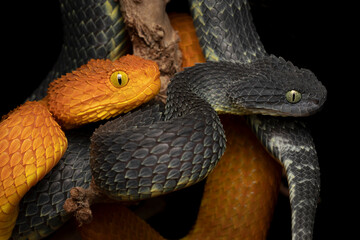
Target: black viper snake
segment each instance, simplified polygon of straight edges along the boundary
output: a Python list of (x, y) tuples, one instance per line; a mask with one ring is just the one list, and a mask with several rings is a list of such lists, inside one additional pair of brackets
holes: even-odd
[[(170, 85), (165, 113), (158, 112), (158, 106), (151, 107), (143, 113), (152, 113), (151, 117), (143, 117), (141, 112), (131, 114), (123, 119), (117, 119), (96, 130), (93, 136), (92, 156), (100, 156), (104, 156), (104, 150), (111, 150), (103, 162), (92, 157), (93, 173), (98, 185), (110, 193), (114, 198), (127, 199), (145, 198), (184, 187), (205, 177), (215, 165), (224, 150), (225, 140), (217, 115), (213, 108), (220, 112), (234, 112), (235, 108), (256, 109), (257, 113), (266, 113), (274, 116), (279, 111), (288, 116), (300, 116), (314, 113), (325, 102), (326, 91), (311, 72), (296, 67), (282, 59), (267, 55), (252, 24), (247, 3), (242, 1), (232, 6), (210, 1), (202, 4), (192, 3), (192, 8), (195, 26), (198, 26), (198, 37), (208, 59), (219, 61), (231, 61), (235, 63), (204, 63), (188, 69), (175, 76)], [(293, 210), (293, 239), (310, 236), (313, 223), (314, 201), (318, 194), (319, 180), (315, 149), (311, 142), (311, 138), (301, 123), (292, 119), (281, 119), (283, 123), (279, 124), (279, 119), (266, 117), (254, 116), (249, 118), (260, 138), (269, 151), (283, 162), (288, 172)], [(75, 183), (66, 183), (67, 188), (84, 184), (90, 179), (89, 167), (79, 163), (74, 167), (68, 166), (73, 160), (70, 146), (63, 163), (58, 168), (65, 169), (63, 176), (76, 172)], [(53, 192), (55, 187), (42, 184), (24, 198), (24, 204), (29, 203), (25, 208), (28, 216), (48, 208), (38, 208), (39, 200), (35, 200), (35, 195), (46, 191)], [(14, 234), (28, 232), (29, 224), (20, 216)], [(134, 132), (122, 129), (130, 123), (143, 118), (144, 127), (130, 127)], [(60, 202), (66, 197), (57, 195), (52, 201), (57, 206), (56, 212), (61, 212)], [(240, 82), (248, 88), (243, 95), (235, 91), (239, 86), (236, 81)], [(209, 79), (228, 90), (222, 90), (218, 87), (214, 88), (211, 81), (205, 85), (201, 78)], [(297, 218), (308, 218), (308, 226), (297, 226), (298, 222)], [(61, 214), (53, 218), (55, 227), (67, 215)], [(34, 228), (44, 221), (33, 217), (30, 223)], [(41, 230), (37, 230), (39, 235), (48, 234), (52, 227), (46, 227)], [(299, 163), (295, 158), (299, 156), (309, 158), (308, 162)], [(305, 174), (306, 181), (298, 180), (296, 176)], [(309, 212), (298, 210), (304, 206), (310, 206)], [(219, 97), (222, 92), (229, 97), (226, 101)], [(310, 204), (304, 203), (304, 192), (310, 200)], [(55, 186), (59, 178), (51, 177), (51, 181)], [(304, 78), (308, 80), (309, 87), (301, 84)], [(185, 85), (186, 79), (191, 79), (191, 85)], [(255, 84), (247, 82), (251, 78), (255, 78)], [(110, 147), (114, 145), (113, 138), (120, 148)], [(171, 121), (178, 123), (177, 127), (170, 125)], [(121, 163), (112, 165), (118, 157)], [(264, 88), (271, 82), (272, 89)], [(305, 106), (312, 110), (302, 112)], [(209, 31), (208, 26), (213, 26), (215, 30)], [(74, 146), (84, 143), (74, 141)], [(221, 21), (221, 16), (227, 16), (226, 20)], [(119, 129), (114, 128), (119, 124), (123, 123)], [(190, 161), (195, 162), (195, 166), (189, 165)], [(247, 36), (240, 40), (236, 36)], [(187, 149), (183, 154), (179, 148)], [(142, 180), (136, 180), (139, 173)], [(154, 142), (162, 142), (157, 147)], [(88, 58), (99, 57), (95, 54)], [(287, 136), (278, 134), (287, 132)], [(126, 134), (120, 136), (118, 131)], [(88, 159), (86, 154), (80, 156)], [(50, 210), (42, 215), (50, 214)], [(256, 101), (262, 104), (252, 104)], [(239, 65), (244, 71), (240, 72)], [(231, 23), (234, 18), (236, 23)], [(234, 28), (233, 25), (242, 27)], [(269, 99), (273, 104), (268, 104)], [(301, 110), (297, 107), (301, 104)], [(155, 172), (157, 177), (153, 178)], [(83, 138), (88, 139), (89, 135)]]

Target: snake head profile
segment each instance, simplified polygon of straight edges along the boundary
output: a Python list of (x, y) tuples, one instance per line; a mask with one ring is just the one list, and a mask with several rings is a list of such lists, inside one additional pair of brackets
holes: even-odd
[(293, 64), (275, 56), (269, 56), (244, 65), (240, 67), (238, 76), (234, 82), (229, 86), (228, 95), (234, 107), (241, 108), (246, 113), (280, 116), (291, 116), (298, 117), (311, 115), (319, 111), (325, 102), (327, 93), (326, 89), (322, 84), (310, 70), (297, 68)]
[(125, 113), (150, 100), (159, 92), (160, 86), (160, 74), (158, 66), (155, 62), (131, 55), (127, 55), (114, 61), (101, 59), (92, 59), (88, 63), (69, 73), (53, 81), (49, 86), (47, 99), (49, 109), (60, 124), (66, 129), (72, 128), (83, 124), (111, 118), (122, 113)]

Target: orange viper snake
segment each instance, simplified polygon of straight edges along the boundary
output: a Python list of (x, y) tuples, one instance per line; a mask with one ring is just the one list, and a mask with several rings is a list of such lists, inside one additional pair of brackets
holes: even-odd
[(70, 129), (88, 123), (110, 118), (129, 111), (148, 101), (156, 95), (160, 88), (160, 75), (157, 64), (149, 60), (145, 60), (139, 57), (128, 55), (115, 61), (105, 60), (92, 60), (78, 69), (59, 78), (49, 85), (48, 94), (42, 101), (28, 101), (5, 116), (0, 124), (0, 239), (8, 239), (14, 226), (18, 211), (19, 202), (26, 192), (40, 180), (54, 167), (67, 149), (67, 140), (61, 128)]

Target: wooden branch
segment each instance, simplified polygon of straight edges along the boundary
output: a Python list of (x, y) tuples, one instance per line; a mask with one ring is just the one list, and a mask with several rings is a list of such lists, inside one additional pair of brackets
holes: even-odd
[(180, 70), (182, 61), (181, 52), (178, 46), (179, 37), (172, 27), (166, 12), (165, 9), (168, 0), (120, 0), (120, 8), (133, 45), (133, 54), (148, 59), (150, 59), (158, 63), (161, 74), (161, 78), (162, 86), (159, 94), (162, 101), (166, 99), (166, 91), (167, 85), (173, 75)]

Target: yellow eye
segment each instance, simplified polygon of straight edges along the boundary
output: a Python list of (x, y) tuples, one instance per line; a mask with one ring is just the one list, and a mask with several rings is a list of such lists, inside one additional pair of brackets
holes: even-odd
[(300, 101), (301, 99), (301, 93), (295, 90), (291, 90), (286, 93), (286, 98), (289, 103), (296, 103)]
[(124, 87), (128, 82), (128, 77), (126, 73), (122, 71), (116, 71), (112, 73), (110, 77), (110, 81), (114, 87), (119, 88)]

